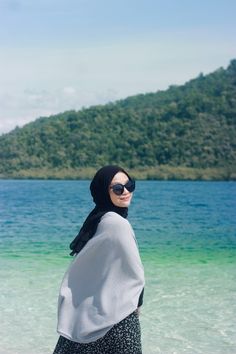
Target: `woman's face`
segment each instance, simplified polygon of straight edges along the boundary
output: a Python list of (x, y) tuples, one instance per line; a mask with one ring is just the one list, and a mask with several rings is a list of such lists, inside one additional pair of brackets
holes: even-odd
[(118, 172), (113, 178), (109, 187), (109, 192), (110, 198), (113, 204), (118, 207), (128, 207), (130, 204), (132, 198), (132, 194), (134, 194), (130, 192), (125, 188), (124, 187), (124, 192), (120, 195), (116, 195), (113, 191), (111, 187), (116, 184), (120, 184), (125, 185), (129, 180), (128, 176), (124, 173), (122, 172)]

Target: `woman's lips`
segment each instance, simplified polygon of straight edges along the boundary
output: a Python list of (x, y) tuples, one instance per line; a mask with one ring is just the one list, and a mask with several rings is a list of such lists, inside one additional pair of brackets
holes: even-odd
[(123, 201), (129, 201), (130, 200), (130, 196), (126, 196), (128, 197), (121, 197), (120, 200)]

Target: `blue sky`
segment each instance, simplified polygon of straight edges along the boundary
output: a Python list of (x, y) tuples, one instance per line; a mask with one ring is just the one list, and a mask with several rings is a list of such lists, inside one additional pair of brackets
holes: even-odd
[(182, 84), (200, 73), (207, 74), (222, 66), (226, 68), (232, 58), (236, 58), (236, 1), (228, 0), (161, 0), (49, 0), (0, 0), (0, 133), (11, 131), (16, 125), (20, 126), (41, 116), (46, 116), (72, 109), (76, 110), (96, 104), (102, 104), (132, 95), (166, 89), (173, 84)]

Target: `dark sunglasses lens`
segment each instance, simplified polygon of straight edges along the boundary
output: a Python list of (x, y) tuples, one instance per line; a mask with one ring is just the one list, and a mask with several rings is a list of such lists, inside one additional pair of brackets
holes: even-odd
[(113, 192), (117, 195), (122, 195), (122, 194), (124, 191), (124, 186), (121, 184), (115, 184), (117, 185), (113, 185), (112, 188)]
[(135, 189), (135, 181), (134, 180), (130, 180), (126, 183), (125, 187), (129, 192), (133, 192)]

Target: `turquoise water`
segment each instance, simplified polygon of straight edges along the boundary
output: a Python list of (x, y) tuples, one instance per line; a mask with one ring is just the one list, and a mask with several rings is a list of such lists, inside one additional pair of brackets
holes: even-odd
[[(145, 268), (146, 279), (145, 302), (142, 310), (141, 319), (144, 354), (160, 353), (165, 354), (201, 353), (208, 354), (236, 354), (236, 220), (235, 216), (236, 192), (236, 182), (177, 182), (139, 181), (129, 213), (129, 219), (135, 230)], [(1, 180), (0, 185), (0, 271), (1, 282), (0, 303), (1, 318), (0, 325), (0, 354), (51, 354), (57, 339), (56, 329), (56, 309), (58, 290), (64, 271), (71, 260), (67, 246), (77, 232), (84, 218), (93, 206), (89, 196), (89, 181), (13, 181)]]

